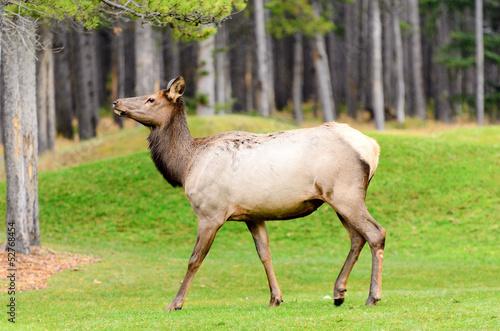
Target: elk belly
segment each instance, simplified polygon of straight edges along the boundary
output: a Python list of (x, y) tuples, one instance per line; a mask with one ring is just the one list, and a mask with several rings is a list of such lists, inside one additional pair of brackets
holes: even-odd
[(303, 201), (294, 205), (276, 206), (273, 208), (269, 208), (270, 206), (263, 205), (253, 206), (246, 208), (242, 206), (231, 206), (228, 210), (228, 221), (238, 221), (261, 220), (286, 220), (298, 218), (306, 216), (313, 212), (325, 202), (318, 199), (311, 200)]

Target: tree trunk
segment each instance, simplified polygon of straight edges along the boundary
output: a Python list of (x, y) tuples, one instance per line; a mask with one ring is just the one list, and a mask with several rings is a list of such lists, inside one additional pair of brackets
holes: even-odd
[(154, 60), (154, 64), (156, 72), (155, 83), (153, 93), (159, 91), (164, 86), (166, 87), (168, 83), (171, 79), (167, 80), (166, 76), (164, 63), (162, 57), (163, 53), (163, 49), (162, 36), (161, 31), (157, 30), (153, 30), (154, 43), (155, 49)]
[(391, 8), (390, 0), (384, 0), (384, 7), (383, 15), (381, 16), (383, 36), (383, 45), (382, 49), (383, 55), (383, 87), (385, 104), (387, 108), (394, 108), (395, 104), (395, 90), (391, 87), (394, 86), (393, 71), (395, 58), (393, 58), (395, 41), (394, 40), (392, 17), (390, 14)]
[(254, 0), (255, 37), (256, 43), (257, 77), (257, 109), (258, 113), (265, 117), (269, 117), (271, 113), (270, 105), (269, 92), (270, 85), (267, 55), (268, 51), (265, 29), (264, 8), (264, 0)]
[(397, 121), (401, 126), (405, 121), (405, 86), (403, 66), (404, 65), (403, 52), (403, 47), (400, 27), (399, 16), (399, 8), (397, 8), (397, 2), (391, 1), (392, 5), (391, 7), (392, 17), (392, 23), (394, 39), (395, 55), (396, 79), (396, 115)]
[(23, 138), (23, 116), (20, 104), (19, 77), (22, 73), (19, 69), (19, 46), (20, 40), (16, 31), (12, 31), (4, 30), (2, 38), (2, 62), (4, 87), (3, 92), (3, 127), (5, 135), (5, 141), (4, 145), (7, 191), (6, 214), (6, 225), (8, 230), (14, 225), (15, 232), (13, 241), (10, 240), (11, 236), (8, 233), (9, 246), (14, 249), (16, 253), (30, 254), (30, 243), (28, 229), (28, 222), (26, 210), (27, 203), (24, 173)]
[(370, 66), (371, 62), (372, 52), (370, 32), (369, 9), (370, 0), (361, 0), (361, 39), (359, 47), (361, 52), (360, 61), (360, 72), (361, 102), (363, 109), (372, 108), (371, 81), (371, 70)]
[(426, 113), (423, 89), (422, 64), (422, 53), (420, 27), (418, 0), (409, 0), (409, 21), (411, 32), (411, 50), (412, 58), (411, 65), (412, 63), (411, 71), (414, 100), (414, 111), (410, 113), (416, 114), (421, 120), (426, 120)]
[(382, 74), (382, 27), (380, 17), (379, 0), (372, 0), (371, 19), (372, 24), (371, 33), (373, 49), (373, 53), (371, 66), (372, 70), (372, 84), (373, 108), (376, 130), (385, 130), (384, 107), (384, 96)]
[[(47, 59), (45, 52), (45, 48), (37, 52), (37, 56), (39, 61), (37, 63), (37, 85), (36, 83), (37, 91), (37, 111), (38, 129), (38, 133), (39, 153), (42, 154), (46, 151), (48, 147), (47, 134), (47, 114), (48, 116), (47, 107)], [(45, 40), (44, 31), (43, 32), (44, 27), (42, 27), (41, 36), (41, 43), (43, 44)]]
[(275, 40), (274, 43), (274, 49), (273, 53), (277, 55), (274, 58), (274, 80), (275, 104), (276, 110), (280, 111), (284, 110), (292, 99), (293, 68), (293, 52), (294, 47), (293, 36), (287, 36), (287, 37)]
[(74, 39), (75, 77), (75, 105), (77, 113), (78, 123), (78, 131), (80, 140), (86, 140), (96, 136), (96, 131), (99, 119), (99, 115), (96, 77), (94, 60), (96, 62), (95, 41), (95, 37), (93, 32), (80, 30), (73, 33)]
[[(448, 74), (448, 70), (443, 64), (433, 61), (433, 71), (435, 79), (435, 86), (433, 90), (435, 91), (435, 110), (436, 118), (444, 122), (449, 123), (451, 120), (451, 111), (449, 101), (450, 90)], [(450, 30), (449, 25), (449, 18), (446, 6), (442, 3), (440, 6), (441, 14), (437, 22), (437, 47), (442, 47), (448, 44)]]
[(52, 43), (53, 39), (53, 34), (50, 30), (50, 50), (48, 55), (47, 83), (48, 81), (47, 92), (47, 113), (47, 129), (48, 133), (47, 140), (48, 144), (47, 146), (50, 151), (55, 151), (56, 127), (56, 110), (55, 101), (56, 103), (55, 94), (55, 81), (54, 60)]
[(4, 116), (5, 146), (5, 159), (7, 183), (7, 203), (6, 220), (7, 228), (14, 226), (15, 231), (13, 247), (17, 253), (30, 254), (30, 245), (40, 245), (40, 231), (39, 224), (37, 156), (38, 145), (37, 140), (36, 88), (35, 39), (35, 23), (26, 19), (23, 22), (23, 42), (19, 36), (18, 31), (3, 31), (9, 36), (3, 40), (6, 47), (2, 48), (2, 55), (4, 90)]
[(214, 60), (215, 40), (215, 36), (211, 34), (211, 36), (199, 42), (198, 59), (198, 70), (196, 82), (196, 93), (197, 103), (196, 114), (200, 116), (213, 115), (215, 114), (215, 71)]
[(228, 49), (227, 51), (228, 43), (228, 30), (226, 25), (219, 27), (216, 37), (216, 53), (215, 57), (216, 77), (216, 102), (222, 110), (231, 113), (231, 80), (229, 71), (230, 67)]
[(421, 33), (421, 37), (420, 37), (422, 49), (422, 68), (423, 90), (424, 100), (426, 100), (433, 97), (436, 89), (434, 85), (435, 82), (433, 70), (433, 54), (434, 50), (435, 42), (433, 42), (435, 38), (429, 36), (425, 33)]
[(101, 28), (103, 29), (93, 30), (94, 53), (93, 51), (94, 58), (92, 62), (92, 70), (94, 73), (94, 89), (96, 96), (96, 115), (99, 119), (99, 109), (102, 107), (110, 108), (111, 101), (108, 91), (107, 93), (108, 85), (108, 79), (111, 72), (112, 37), (109, 29)]
[(303, 84), (303, 102), (311, 101), (316, 99), (317, 90), (316, 85), (316, 79), (314, 63), (313, 58), (313, 38), (303, 38), (303, 44), (304, 48), (303, 53), (304, 57), (303, 61), (304, 69), (303, 82), (311, 82), (308, 84)]
[(124, 49), (128, 51), (125, 52), (125, 67), (126, 69), (125, 74), (124, 95), (127, 97), (135, 96), (136, 74), (136, 70), (133, 69), (136, 67), (135, 50), (135, 28), (133, 22), (129, 22), (124, 24)]
[(463, 70), (459, 68), (455, 68), (453, 71), (453, 76), (451, 88), (452, 88), (452, 95), (456, 98), (453, 102), (453, 112), (460, 120), (463, 112), (462, 109), (463, 103), (461, 95), (463, 94)]
[(68, 33), (66, 28), (61, 23), (57, 23), (57, 28), (54, 34), (54, 40), (53, 47), (57, 50), (54, 55), (54, 62), (55, 110), (57, 119), (56, 124), (56, 131), (64, 137), (70, 139), (74, 139), (74, 134), (72, 121), (74, 116), (73, 109), (73, 95), (71, 92), (70, 53), (70, 49), (68, 41)]
[(483, 4), (482, 0), (475, 0), (475, 24), (476, 46), (476, 104), (476, 111), (477, 121), (478, 125), (484, 125), (484, 56), (483, 33)]
[[(325, 38), (320, 33), (315, 35), (313, 45), (313, 60), (315, 69), (317, 85), (317, 90), (322, 109), (324, 123), (325, 122), (335, 121), (335, 106), (333, 98), (333, 93), (331, 81), (328, 57), (326, 51)], [(314, 10), (316, 15), (320, 15), (321, 11), (321, 5), (319, 1), (315, 0), (313, 3)]]
[(355, 119), (357, 110), (356, 106), (358, 97), (358, 79), (357, 75), (359, 67), (358, 68), (359, 62), (358, 49), (359, 27), (357, 18), (356, 3), (345, 3), (345, 30), (346, 52), (346, 97), (347, 115)]
[(230, 20), (225, 23), (227, 27), (229, 48), (228, 57), (231, 64), (229, 68), (231, 79), (231, 88), (233, 93), (232, 95), (234, 99), (233, 110), (237, 112), (249, 111), (253, 109), (248, 107), (247, 100), (252, 99), (252, 93), (248, 94), (247, 76), (252, 74), (247, 72), (247, 58), (253, 56), (253, 51), (254, 47), (252, 45), (255, 39), (252, 34), (253, 29), (249, 27), (251, 20), (249, 18), (242, 16), (240, 20)]
[(180, 51), (179, 42), (175, 41), (172, 35), (172, 29), (164, 30), (163, 37), (163, 43), (165, 46), (163, 49), (163, 55), (165, 71), (168, 73), (167, 81), (169, 81), (180, 76)]
[(226, 44), (224, 33), (225, 35), (225, 31), (224, 27), (219, 27), (215, 39), (216, 46), (215, 53), (215, 66), (216, 80), (215, 89), (216, 91), (215, 96), (215, 100), (218, 107), (223, 108), (227, 100), (225, 92), (226, 88), (225, 62), (226, 60), (227, 62), (225, 50)]
[(303, 97), (303, 73), (304, 69), (303, 60), (303, 40), (301, 32), (296, 32), (294, 38), (294, 52), (293, 75), (293, 112), (295, 120), (297, 125), (301, 125), (303, 121), (303, 111), (302, 107)]
[(254, 91), (253, 80), (254, 58), (251, 53), (251, 47), (247, 47), (247, 51), (245, 55), (246, 62), (245, 63), (245, 69), (244, 80), (246, 100), (246, 110), (249, 111), (255, 110), (254, 101)]
[(155, 57), (157, 53), (154, 32), (151, 25), (143, 25), (145, 26), (136, 25), (135, 36), (135, 50), (136, 72), (136, 78), (135, 95), (139, 96), (151, 94), (155, 92), (155, 85), (159, 85), (159, 71), (155, 64)]
[(477, 87), (476, 82), (477, 76), (475, 67), (468, 67), (465, 71), (465, 94), (469, 96), (473, 96), (476, 92), (477, 94), (477, 89), (474, 89)]
[[(111, 70), (112, 84), (111, 99), (115, 100), (126, 97), (125, 92), (125, 74), (126, 70), (125, 61), (125, 54), (126, 52), (124, 38), (124, 32), (122, 24), (118, 24), (114, 27), (113, 34), (113, 39), (112, 41), (113, 45), (112, 49)], [(115, 123), (123, 130), (123, 118), (113, 113), (113, 118)]]
[(23, 44), (26, 49), (20, 49), (19, 56), (19, 68), (24, 72), (19, 75), (20, 104), (23, 115), (23, 147), (25, 171), (26, 201), (26, 209), (28, 224), (28, 231), (31, 245), (40, 246), (40, 240), (39, 214), (38, 195), (38, 163), (37, 156), (38, 152), (37, 113), (36, 86), (36, 65), (35, 50), (36, 28), (35, 23), (26, 21), (25, 25), (26, 31)]
[(48, 150), (54, 151), (55, 145), (55, 135), (56, 131), (55, 124), (55, 99), (54, 76), (53, 45), (52, 41), (53, 35), (50, 26), (40, 26), (40, 33), (42, 48), (38, 53), (37, 72), (37, 104), (38, 126), (38, 152), (41, 154)]
[(334, 99), (333, 101), (332, 88), (329, 68), (325, 45), (324, 36), (317, 34), (314, 40), (314, 50), (313, 59), (315, 67), (317, 83), (317, 88), (323, 114), (323, 118), (325, 122), (335, 121)]
[[(269, 96), (269, 103), (270, 115), (276, 108), (276, 101), (275, 84), (277, 79), (275, 76), (276, 71), (274, 65), (274, 60), (275, 48), (274, 50), (275, 43), (271, 35), (266, 33), (266, 50), (267, 48), (266, 54), (267, 68), (268, 90), (267, 92)], [(270, 11), (264, 8), (264, 29), (265, 27), (265, 22), (269, 19), (270, 15)], [(264, 0), (264, 5), (270, 1), (268, 0)]]
[[(186, 81), (195, 83), (197, 76), (198, 47), (199, 48), (198, 42), (191, 41), (189, 42), (180, 44), (181, 48), (180, 53), (180, 72)], [(184, 92), (184, 98), (190, 98), (195, 99), (195, 95), (196, 89), (194, 88), (188, 89)]]
[[(403, 46), (403, 53), (405, 85), (405, 93), (406, 113), (411, 117), (415, 116), (414, 97), (412, 88), (413, 88), (411, 69), (412, 65), (411, 42), (411, 31), (405, 31), (404, 36), (402, 36)], [(403, 18), (404, 22), (409, 22), (409, 13), (408, 6), (405, 7)]]
[[(325, 35), (328, 56), (332, 89), (332, 96), (338, 105), (344, 103), (345, 89), (345, 62), (343, 54), (345, 54), (344, 44), (335, 31), (331, 30)], [(343, 4), (326, 3), (326, 9), (328, 13), (328, 19), (334, 22), (334, 24), (339, 25), (343, 24), (344, 15)]]

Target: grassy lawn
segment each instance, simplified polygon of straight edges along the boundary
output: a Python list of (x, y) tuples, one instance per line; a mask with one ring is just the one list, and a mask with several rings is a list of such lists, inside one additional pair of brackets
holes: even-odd
[[(195, 240), (197, 221), (182, 190), (169, 187), (144, 151), (92, 162), (39, 175), (40, 215), (43, 245), (54, 249), (103, 257), (98, 263), (83, 266), (81, 271), (66, 271), (50, 278), (50, 289), (18, 293), (16, 326), (22, 329), (196, 329), (298, 329), (302, 328), (333, 329), (498, 329), (500, 325), (500, 228), (500, 127), (460, 129), (418, 137), (373, 133), (382, 150), (379, 168), (369, 188), (366, 202), (370, 212), (387, 230), (382, 299), (376, 307), (364, 307), (368, 295), (371, 261), (368, 246), (363, 252), (350, 277), (345, 303), (340, 307), (333, 307), (333, 285), (349, 250), (349, 237), (333, 211), (325, 206), (306, 218), (292, 221), (268, 223), (275, 270), (285, 301), (279, 308), (268, 308), (269, 292), (266, 277), (245, 224), (229, 222), (221, 229), (209, 254), (194, 280), (182, 311), (168, 312), (162, 311), (173, 298), (183, 278)], [(202, 119), (194, 117), (190, 121), (194, 135), (200, 136), (233, 128), (255, 131), (288, 129), (290, 125), (278, 121), (268, 122), (259, 118), (227, 117)], [(147, 130), (133, 128), (105, 137), (119, 145), (139, 146), (134, 142), (146, 139)], [(9, 327), (5, 313), (0, 322), (0, 329)], [(0, 199), (0, 217), (5, 214), (5, 199)], [(1, 241), (5, 243), (5, 225), (1, 224)], [(0, 183), (0, 196), (5, 196), (5, 183)], [(115, 149), (103, 143), (99, 148), (110, 151)], [(8, 295), (2, 294), (2, 304), (7, 303)]]

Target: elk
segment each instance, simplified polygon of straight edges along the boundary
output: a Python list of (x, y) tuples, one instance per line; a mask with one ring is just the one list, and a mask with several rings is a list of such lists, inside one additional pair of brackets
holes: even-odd
[(271, 293), (270, 306), (277, 306), (284, 301), (272, 265), (266, 221), (294, 219), (309, 215), (325, 202), (335, 210), (341, 222), (348, 232), (351, 240), (351, 248), (334, 286), (334, 303), (337, 307), (343, 303), (348, 277), (364, 245), (368, 242), (372, 255), (372, 269), (369, 295), (365, 305), (375, 305), (381, 298), (381, 289), (383, 254), (386, 234), (384, 228), (377, 223), (367, 210), (365, 203), (367, 189), (377, 167), (380, 149), (376, 141), (345, 124), (330, 122), (317, 127), (262, 134), (243, 132), (227, 132), (203, 138), (193, 138), (188, 128), (183, 97), (185, 82), (181, 76), (170, 81), (166, 89), (151, 95), (120, 99), (113, 102), (114, 113), (130, 118), (150, 128), (149, 147), (152, 159), (160, 173), (172, 186), (182, 186), (198, 219), (197, 238), (184, 279), (177, 294), (166, 310), (181, 310), (192, 280), (210, 249), (217, 232), (226, 221), (244, 221), (252, 236), (259, 256), (266, 272)]

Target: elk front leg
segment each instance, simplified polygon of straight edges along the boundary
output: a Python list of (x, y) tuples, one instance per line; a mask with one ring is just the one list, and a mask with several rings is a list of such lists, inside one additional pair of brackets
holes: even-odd
[(190, 258), (187, 272), (178, 292), (172, 302), (166, 308), (167, 311), (178, 310), (182, 309), (183, 304), (192, 281), (196, 273), (210, 249), (220, 225), (215, 226), (211, 225), (207, 226), (200, 220), (198, 227), (198, 231), (196, 243)]
[(246, 222), (247, 226), (253, 237), (257, 252), (266, 272), (270, 289), (271, 294), (271, 298), (269, 306), (279, 306), (279, 304), (283, 302), (282, 295), (273, 269), (270, 249), (267, 228), (265, 221), (250, 221)]

